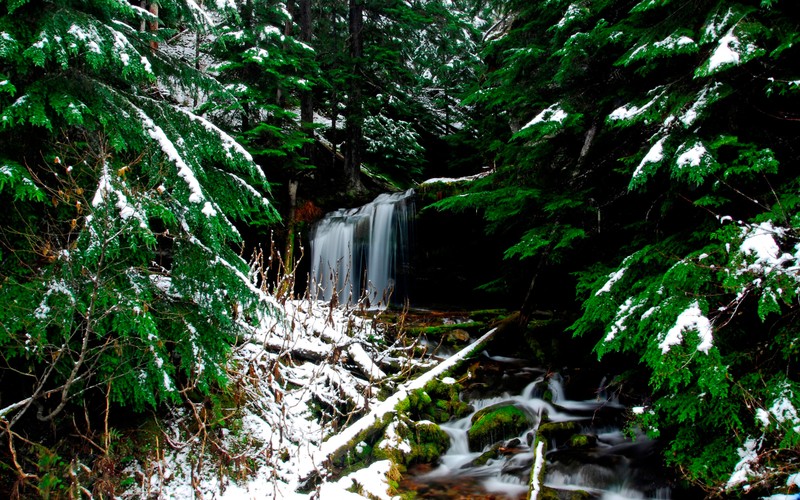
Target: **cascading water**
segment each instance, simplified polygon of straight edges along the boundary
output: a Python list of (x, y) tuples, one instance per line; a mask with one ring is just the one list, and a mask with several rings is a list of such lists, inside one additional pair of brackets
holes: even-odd
[(342, 209), (329, 213), (311, 229), (311, 295), (322, 300), (331, 300), (335, 294), (340, 304), (352, 304), (364, 298), (370, 307), (386, 307), (392, 298), (398, 301), (398, 272), (408, 265), (410, 246), (409, 236), (415, 210), (414, 190), (404, 192), (381, 194), (369, 204), (353, 209)]
[[(600, 388), (592, 400), (567, 400), (561, 376), (521, 364), (521, 360), (497, 357), (480, 363), (495, 363), (503, 376), (501, 385), (516, 384), (515, 393), (504, 392), (498, 395), (492, 390), (481, 389), (486, 381), (474, 381), (474, 387), (479, 387), (465, 398), (474, 408), (473, 413), (461, 419), (451, 421), (441, 426), (450, 436), (450, 447), (437, 466), (414, 473), (403, 486), (423, 498), (527, 499), (531, 470), (535, 461), (534, 438), (539, 433), (547, 439), (548, 451), (546, 457), (544, 485), (554, 491), (562, 498), (571, 498), (571, 492), (582, 491), (586, 498), (600, 498), (606, 500), (635, 499), (669, 499), (672, 492), (657, 470), (658, 465), (652, 462), (655, 443), (642, 435), (631, 441), (619, 429), (625, 409), (612, 397), (607, 397)], [(513, 404), (527, 415), (531, 426), (519, 435), (503, 439), (480, 449), (470, 448), (468, 434), (474, 415), (482, 409)], [(582, 445), (576, 445), (573, 440), (577, 435), (588, 438)]]

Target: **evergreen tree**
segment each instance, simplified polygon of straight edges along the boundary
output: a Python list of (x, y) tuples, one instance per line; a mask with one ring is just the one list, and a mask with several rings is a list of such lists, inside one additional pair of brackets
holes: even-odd
[[(466, 110), (459, 101), (482, 65), (476, 53), (482, 27), (493, 12), (480, 1), (443, 2), (427, 0), (408, 2), (363, 2), (362, 57), (354, 60), (348, 49), (350, 27), (347, 8), (324, 2), (315, 7), (315, 47), (326, 82), (316, 100), (327, 108), (325, 114), (331, 117), (331, 127), (325, 133), (333, 144), (347, 143), (348, 139), (342, 136), (342, 121), (360, 128), (363, 143), (362, 164), (370, 173), (402, 185), (419, 176), (426, 162), (426, 148), (442, 147), (440, 140), (459, 132), (457, 127), (466, 122)], [(360, 106), (345, 106), (353, 94), (351, 86), (355, 83), (358, 87)]]
[[(488, 44), (485, 54), (490, 69), (483, 88), (470, 99), (486, 116), (482, 124), (490, 140), (484, 147), (499, 165), (494, 175), (474, 183), (467, 194), (441, 202), (442, 208), (481, 208), (489, 230), (510, 240), (507, 258), (532, 260), (531, 275), (544, 268), (561, 272), (561, 281), (577, 271), (583, 315), (572, 327), (579, 335), (599, 335), (598, 355), (621, 350), (640, 360), (650, 373), (651, 399), (633, 415), (636, 423), (669, 441), (666, 460), (679, 468), (687, 479), (713, 491), (741, 492), (758, 485), (783, 484), (797, 455), (800, 421), (797, 417), (797, 326), (793, 319), (797, 305), (797, 177), (788, 167), (799, 151), (789, 138), (796, 136), (797, 68), (797, 9), (786, 2), (558, 1), (543, 2), (506, 2), (513, 19), (505, 34)], [(553, 288), (534, 278), (525, 308)]]
[[(209, 13), (192, 0), (161, 3), (158, 17), (125, 1), (107, 0), (49, 2), (4, 0), (0, 17), (0, 117), (0, 197), (6, 210), (0, 216), (0, 351), (2, 357), (3, 403), (0, 413), (5, 435), (35, 408), (40, 420), (58, 419), (71, 404), (88, 404), (98, 391), (118, 403), (137, 409), (179, 399), (182, 392), (225, 383), (226, 356), (232, 341), (268, 310), (265, 297), (248, 279), (249, 268), (234, 250), (242, 238), (232, 222), (274, 221), (278, 217), (265, 197), (268, 186), (263, 171), (234, 139), (206, 119), (182, 105), (188, 92), (225, 92), (217, 82), (164, 49), (172, 27), (187, 25), (199, 30), (210, 27)], [(145, 21), (162, 29), (139, 31)]]
[[(237, 11), (229, 12), (212, 43), (206, 48), (211, 56), (218, 61), (210, 69), (225, 86), (223, 91), (217, 93), (204, 105), (220, 126), (233, 131), (237, 140), (243, 144), (259, 164), (268, 164), (271, 171), (270, 180), (287, 185), (288, 206), (283, 209), (287, 223), (285, 236), (287, 250), (283, 257), (289, 268), (293, 268), (295, 209), (297, 190), (301, 178), (314, 168), (312, 155), (314, 139), (312, 88), (321, 78), (311, 43), (310, 0), (303, 0), (298, 7), (289, 2), (242, 2)], [(295, 26), (297, 20), (305, 12), (301, 27)], [(296, 33), (306, 40), (298, 39)]]

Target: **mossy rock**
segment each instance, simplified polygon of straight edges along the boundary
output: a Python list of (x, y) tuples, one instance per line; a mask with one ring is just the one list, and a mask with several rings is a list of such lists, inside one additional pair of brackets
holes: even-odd
[(452, 345), (457, 345), (464, 344), (468, 343), (471, 339), (470, 333), (463, 329), (458, 328), (450, 331), (445, 338), (445, 343)]
[(448, 449), (450, 444), (450, 437), (440, 426), (432, 422), (422, 421), (424, 422), (417, 422), (415, 426), (415, 438), (418, 443), (429, 443), (434, 445), (441, 450), (441, 454)]
[(499, 455), (500, 449), (502, 446), (502, 442), (498, 442), (493, 445), (490, 449), (483, 453), (478, 457), (473, 460), (462, 466), (462, 469), (472, 467), (477, 467), (485, 465), (489, 460), (497, 458)]
[(387, 459), (396, 464), (406, 466), (416, 463), (426, 463), (435, 462), (440, 456), (446, 452), (450, 444), (449, 435), (435, 423), (428, 421), (420, 422), (399, 422), (387, 429), (386, 435), (373, 449), (373, 456), (377, 459)]
[(473, 410), (472, 406), (460, 400), (459, 396), (463, 386), (457, 382), (447, 383), (440, 380), (432, 380), (425, 385), (424, 390), (429, 396), (433, 400), (433, 404), (427, 408), (427, 411), (435, 422), (440, 423), (444, 423), (454, 418), (461, 418), (467, 415)]
[(414, 434), (412, 437), (412, 452), (408, 459), (408, 464), (419, 463), (428, 463), (435, 462), (442, 455), (446, 452), (450, 444), (450, 440), (449, 435), (436, 424), (429, 421), (417, 422), (414, 427)]
[(425, 420), (434, 417), (431, 413), (432, 403), (432, 397), (423, 389), (415, 389), (409, 393), (408, 397), (399, 402), (395, 409), (400, 413), (404, 414), (413, 420)]
[(576, 421), (566, 421), (562, 422), (547, 422), (540, 425), (537, 434), (548, 440), (556, 440), (556, 442), (564, 442), (574, 435), (580, 433), (582, 426)]
[(524, 411), (512, 404), (501, 404), (485, 409), (474, 416), (472, 420), (473, 424), (468, 431), (468, 442), (471, 450), (480, 450), (484, 447), (498, 441), (515, 437), (531, 425), (529, 418)]
[(573, 434), (567, 442), (567, 446), (574, 449), (585, 449), (594, 447), (596, 444), (596, 437), (594, 436), (583, 434)]
[(471, 322), (450, 324), (434, 326), (428, 326), (410, 327), (406, 329), (406, 333), (412, 336), (425, 336), (433, 338), (439, 338), (443, 337), (447, 339), (448, 335), (455, 331), (462, 331), (476, 334), (486, 329), (486, 324), (482, 322), (472, 321)]

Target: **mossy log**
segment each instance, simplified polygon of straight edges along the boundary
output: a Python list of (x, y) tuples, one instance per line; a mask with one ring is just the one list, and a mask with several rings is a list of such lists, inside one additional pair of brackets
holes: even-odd
[[(342, 463), (345, 457), (361, 442), (374, 437), (378, 432), (382, 432), (393, 419), (396, 407), (407, 398), (412, 391), (423, 388), (431, 381), (438, 377), (442, 377), (459, 366), (471, 356), (483, 349), (496, 333), (496, 329), (492, 329), (475, 342), (439, 364), (414, 380), (399, 388), (397, 392), (354, 423), (337, 434), (330, 437), (323, 445), (322, 449), (325, 460), (317, 465), (317, 469), (331, 468), (333, 464)], [(319, 477), (309, 477), (303, 479), (303, 484), (310, 485), (317, 481)], [(314, 476), (319, 474), (315, 471)]]

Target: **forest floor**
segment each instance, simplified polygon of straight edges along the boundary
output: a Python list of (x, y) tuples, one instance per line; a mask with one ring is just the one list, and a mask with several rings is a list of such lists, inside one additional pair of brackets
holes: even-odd
[[(134, 441), (141, 442), (116, 480), (127, 486), (120, 498), (390, 498), (400, 474), (392, 460), (377, 460), (371, 452), (375, 433), (391, 426), (397, 404), (429, 381), (445, 379), (446, 371), (463, 361), (475, 349), (467, 347), (458, 352), (456, 347), (480, 345), (476, 334), (485, 323), (442, 313), (413, 314), (406, 311), (369, 311), (352, 308), (333, 308), (319, 301), (287, 301), (279, 306), (283, 313), (235, 347), (229, 374), (232, 389), (224, 395), (173, 408), (169, 419), (143, 427)], [(417, 326), (428, 315), (440, 326)], [(398, 436), (396, 447), (406, 446)]]

